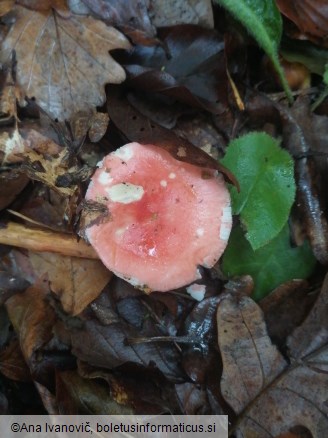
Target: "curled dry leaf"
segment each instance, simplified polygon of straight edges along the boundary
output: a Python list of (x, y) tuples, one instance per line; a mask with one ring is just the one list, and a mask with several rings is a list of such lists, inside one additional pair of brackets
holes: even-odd
[[(126, 78), (123, 70), (108, 54), (109, 50), (120, 48), (128, 49), (130, 45), (126, 38), (118, 31), (91, 17), (81, 17), (72, 15), (67, 19), (60, 16), (53, 10), (41, 13), (18, 6), (14, 10), (16, 19), (3, 43), (2, 49), (1, 62), (6, 63), (11, 56), (11, 52), (15, 49), (17, 62), (17, 81), (29, 98), (35, 97), (39, 106), (53, 117), (62, 120), (69, 119), (75, 112), (102, 105), (105, 100), (104, 84), (109, 83), (120, 83)], [(29, 49), (34, 46), (34, 50)]]
[(236, 413), (241, 413), (246, 407), (251, 402), (262, 392), (287, 365), (283, 357), (272, 343), (268, 335), (261, 309), (250, 297), (229, 294), (219, 303), (217, 313), (218, 341), (221, 353), (223, 365), (223, 372), (221, 380), (221, 390), (223, 396)]
[(30, 260), (38, 276), (48, 275), (50, 285), (50, 289), (60, 298), (64, 311), (74, 316), (82, 312), (102, 291), (111, 278), (112, 273), (106, 269), (100, 261), (81, 258), (62, 256), (64, 255), (46, 253), (40, 254), (34, 253), (30, 253)]

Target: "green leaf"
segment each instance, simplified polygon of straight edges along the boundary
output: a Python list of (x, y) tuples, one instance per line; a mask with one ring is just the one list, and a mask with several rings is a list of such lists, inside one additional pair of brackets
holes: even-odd
[(259, 45), (266, 53), (270, 59), (279, 77), (284, 90), (290, 102), (293, 102), (292, 93), (284, 74), (283, 70), (279, 62), (278, 54), (278, 50), (282, 34), (282, 18), (274, 0), (215, 0), (220, 4), (245, 26), (248, 31), (255, 39)]
[(241, 227), (236, 227), (232, 232), (230, 237), (228, 246), (223, 256), (222, 269), (225, 274), (229, 277), (237, 275), (251, 275), (254, 281), (255, 288), (254, 289), (253, 298), (258, 300), (264, 297), (273, 289), (286, 281), (293, 279), (306, 279), (312, 272), (316, 262), (309, 245), (306, 241), (303, 246), (295, 248), (291, 248), (288, 226), (286, 225), (278, 236), (267, 245), (256, 251), (253, 250), (245, 238)]
[(288, 152), (279, 147), (279, 142), (267, 134), (253, 132), (232, 141), (228, 147), (222, 164), (234, 173), (240, 184), (240, 192), (238, 193), (236, 188), (230, 188), (233, 214), (240, 214), (241, 220), (247, 231), (246, 236), (255, 251), (266, 244), (279, 233), (287, 221), (295, 196), (294, 165), (293, 160)]

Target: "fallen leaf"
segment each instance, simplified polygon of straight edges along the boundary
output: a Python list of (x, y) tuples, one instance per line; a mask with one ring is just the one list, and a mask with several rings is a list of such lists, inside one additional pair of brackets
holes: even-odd
[[(75, 112), (102, 105), (105, 100), (104, 84), (109, 83), (121, 83), (125, 78), (124, 70), (107, 54), (109, 50), (120, 48), (128, 49), (131, 45), (120, 32), (91, 17), (83, 17), (72, 15), (67, 19), (61, 17), (53, 10), (41, 13), (18, 6), (14, 9), (16, 19), (2, 45), (2, 53), (1, 60), (5, 64), (14, 49), (16, 53), (17, 65), (17, 83), (22, 87), (27, 97), (34, 97), (41, 108), (54, 118), (61, 120), (69, 119)], [(33, 46), (34, 50), (29, 49)]]
[(239, 419), (235, 433), (237, 438), (251, 437), (258, 438), (272, 438), (296, 426), (306, 431), (312, 437), (320, 438), (325, 436), (328, 429), (327, 391), (328, 383), (328, 345), (308, 356), (293, 364), (257, 397), (244, 412)]
[(185, 415), (205, 415), (211, 413), (211, 409), (208, 400), (206, 390), (201, 386), (194, 383), (187, 382), (185, 383), (175, 385), (175, 389), (179, 400), (181, 404), (181, 408)]
[(50, 284), (50, 289), (60, 298), (64, 311), (74, 316), (82, 312), (92, 301), (96, 299), (110, 280), (112, 275), (99, 260), (95, 260), (73, 257), (64, 256), (60, 254), (48, 253), (30, 253), (30, 260), (38, 276), (42, 277), (47, 274)]
[(5, 171), (0, 173), (0, 210), (4, 209), (12, 203), (23, 189), (28, 185), (29, 179), (26, 175), (13, 171)]
[(197, 0), (150, 0), (150, 13), (149, 13), (152, 23), (157, 27), (170, 26), (178, 24), (194, 24), (209, 28), (213, 28), (214, 24), (212, 5), (210, 0), (205, 0), (201, 1)]
[(99, 415), (126, 415), (133, 414), (133, 410), (117, 403), (111, 396), (109, 386), (100, 383), (94, 380), (85, 379), (78, 375), (77, 371), (66, 371), (56, 373), (56, 398), (59, 409), (60, 415), (74, 415), (78, 414)]
[(258, 303), (263, 311), (269, 334), (274, 343), (280, 347), (285, 346), (287, 336), (291, 334), (295, 328), (301, 324), (307, 315), (311, 306), (316, 299), (318, 294), (310, 288), (308, 281), (302, 280), (291, 280), (282, 284), (275, 289)]
[(103, 20), (108, 24), (112, 25), (118, 28), (130, 38), (136, 44), (144, 44), (149, 45), (158, 44), (158, 41), (155, 37), (156, 31), (149, 18), (148, 12), (150, 5), (148, 0), (140, 0), (136, 2), (133, 0), (125, 0), (123, 3), (119, 0), (69, 0), (70, 9), (77, 14), (92, 14)]
[(238, 415), (288, 366), (283, 357), (272, 343), (268, 335), (261, 309), (250, 297), (229, 294), (223, 298), (218, 305), (217, 314), (218, 342), (223, 364), (223, 371), (221, 379), (221, 390), (224, 398)]
[(107, 113), (102, 113), (97, 112), (93, 116), (90, 122), (91, 125), (89, 130), (88, 133), (90, 140), (90, 141), (95, 143), (101, 140), (101, 139), (105, 134), (108, 127), (109, 119), (109, 117)]
[(29, 370), (23, 357), (21, 352), (19, 343), (17, 340), (13, 340), (4, 350), (0, 351), (0, 372), (5, 376), (10, 379), (17, 381), (31, 381), (31, 376)]
[(2, 16), (8, 13), (13, 7), (15, 3), (15, 0), (2, 0), (0, 6), (0, 16)]
[(43, 11), (47, 12), (51, 9), (53, 8), (63, 16), (69, 16), (69, 10), (66, 3), (67, 3), (66, 0), (17, 0), (16, 3), (29, 9), (39, 11)]
[(323, 0), (305, 0), (298, 4), (297, 4), (291, 0), (277, 0), (277, 5), (280, 10), (280, 12), (293, 21), (303, 34), (308, 36), (310, 39), (314, 39), (316, 43), (318, 38), (327, 47), (326, 41), (328, 34), (327, 30), (328, 22), (328, 8), (327, 3)]
[(27, 289), (30, 284), (27, 280), (20, 276), (14, 275), (9, 272), (0, 271), (0, 306), (11, 296), (19, 292), (22, 292)]
[(227, 101), (227, 81), (224, 56), (224, 40), (216, 31), (189, 24), (178, 25), (160, 28), (157, 36), (163, 41), (163, 45), (155, 47), (136, 46), (133, 51), (123, 53), (116, 57), (125, 68), (128, 76), (127, 83), (131, 87), (143, 90), (149, 93), (159, 93), (188, 104), (190, 106), (206, 110), (215, 114), (221, 113), (226, 109)]
[(327, 274), (322, 286), (320, 294), (317, 297), (310, 312), (300, 326), (296, 328), (292, 334), (289, 337), (287, 341), (288, 350), (290, 355), (293, 359), (298, 359), (305, 356), (318, 349), (328, 341), (328, 276)]
[[(141, 341), (135, 344), (129, 344), (129, 339), (140, 338), (143, 334), (141, 330), (126, 323), (122, 319), (121, 321), (104, 326), (96, 321), (84, 321), (82, 329), (71, 330), (72, 351), (79, 359), (87, 362), (91, 365), (109, 369), (113, 369), (121, 365), (131, 362), (147, 368), (153, 366), (157, 367), (169, 380), (179, 380), (183, 376), (179, 363), (180, 354), (172, 342), (163, 343), (154, 341), (148, 343), (149, 333), (144, 343)], [(153, 332), (154, 336), (162, 334), (153, 326)]]
[(44, 346), (49, 342), (52, 337), (52, 329), (55, 319), (55, 315), (53, 310), (47, 303), (45, 299), (47, 293), (38, 286), (31, 286), (23, 293), (15, 295), (6, 301), (6, 308), (11, 321), (17, 334), (22, 352), (25, 360), (31, 368), (38, 363), (37, 355)]

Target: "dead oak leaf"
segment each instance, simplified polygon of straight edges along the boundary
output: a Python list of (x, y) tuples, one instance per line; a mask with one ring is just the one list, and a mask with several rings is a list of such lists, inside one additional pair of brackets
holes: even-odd
[(94, 260), (71, 257), (50, 253), (30, 253), (30, 258), (32, 265), (39, 276), (48, 275), (51, 290), (59, 296), (64, 310), (68, 313), (74, 316), (82, 312), (88, 304), (97, 298), (111, 278), (112, 275), (99, 260)]
[(27, 96), (35, 98), (40, 106), (54, 118), (61, 120), (69, 119), (73, 113), (102, 105), (105, 101), (104, 84), (109, 83), (121, 83), (125, 78), (124, 70), (109, 56), (108, 51), (120, 48), (128, 49), (130, 45), (127, 39), (118, 31), (91, 17), (80, 17), (72, 14), (67, 20), (52, 10), (42, 13), (17, 6), (14, 9), (16, 20), (7, 35), (2, 45), (1, 62), (7, 63), (13, 50), (16, 54), (17, 64), (17, 80)]

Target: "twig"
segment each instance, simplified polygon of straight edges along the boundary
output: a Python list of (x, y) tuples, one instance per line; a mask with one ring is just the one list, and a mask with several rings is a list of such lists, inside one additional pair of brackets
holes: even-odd
[(71, 256), (92, 259), (97, 259), (98, 257), (94, 249), (82, 240), (78, 241), (76, 237), (71, 234), (67, 234), (48, 230), (41, 230), (36, 228), (28, 227), (25, 225), (12, 222), (9, 222), (5, 224), (0, 224), (0, 244), (23, 248), (38, 252), (52, 252), (59, 253), (66, 256)]

